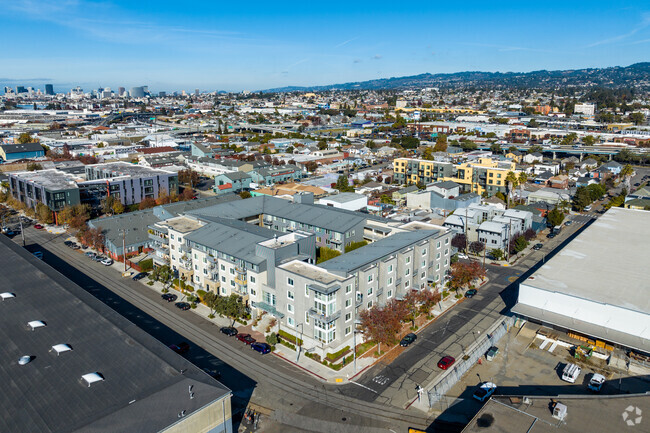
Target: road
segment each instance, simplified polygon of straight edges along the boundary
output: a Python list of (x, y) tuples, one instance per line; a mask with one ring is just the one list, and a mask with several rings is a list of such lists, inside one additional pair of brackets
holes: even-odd
[[(434, 420), (415, 410), (409, 411), (357, 399), (345, 394), (342, 387), (323, 383), (274, 356), (262, 356), (235, 340), (222, 335), (215, 325), (190, 312), (183, 312), (161, 299), (159, 295), (137, 282), (123, 278), (115, 270), (88, 259), (79, 252), (64, 246), (65, 235), (56, 235), (29, 227), (25, 229), (28, 250), (44, 252), (44, 261), (135, 324), (166, 345), (187, 341), (193, 346), (187, 357), (199, 367), (219, 370), (222, 374), (220, 381), (234, 391), (233, 412), (240, 411), (250, 403), (277, 410), (275, 414), (286, 425), (277, 431), (299, 431), (330, 432), (336, 422), (336, 431), (369, 432), (406, 431), (408, 426), (427, 428)], [(17, 235), (14, 239), (19, 245), (22, 239)]]

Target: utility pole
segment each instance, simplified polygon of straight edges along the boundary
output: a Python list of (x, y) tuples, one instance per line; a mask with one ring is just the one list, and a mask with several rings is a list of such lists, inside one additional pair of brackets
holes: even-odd
[(126, 247), (125, 238), (127, 230), (126, 229), (122, 229), (121, 231), (123, 236), (123, 252), (122, 257), (123, 255), (124, 269), (125, 274), (127, 270), (127, 264)]
[(20, 224), (21, 236), (22, 238), (23, 246), (24, 248), (26, 244), (25, 239), (23, 225), (22, 219), (19, 218)]

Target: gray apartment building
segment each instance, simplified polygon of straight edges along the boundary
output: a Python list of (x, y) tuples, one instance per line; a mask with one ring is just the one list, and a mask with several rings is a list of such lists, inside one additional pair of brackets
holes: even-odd
[(34, 209), (39, 202), (49, 207), (53, 211), (58, 211), (62, 209), (66, 206), (72, 206), (80, 203), (80, 192), (77, 183), (79, 178), (71, 174), (55, 169), (9, 173), (9, 178), (10, 192), (14, 198), (24, 203)]

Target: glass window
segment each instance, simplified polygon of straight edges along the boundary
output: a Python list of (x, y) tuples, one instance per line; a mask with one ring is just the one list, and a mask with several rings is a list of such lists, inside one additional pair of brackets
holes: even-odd
[(373, 289), (372, 287), (367, 290), (367, 295), (370, 296), (373, 294)]
[(350, 334), (352, 332), (351, 330), (351, 326), (347, 326), (345, 329), (345, 334), (346, 336)]
[(406, 264), (410, 264), (411, 260), (410, 256), (407, 256), (405, 262)]
[(351, 285), (347, 285), (345, 289), (345, 293), (348, 294), (350, 293), (352, 288)]
[(394, 272), (393, 271), (393, 265), (389, 265), (388, 268), (388, 273)]
[(287, 324), (292, 327), (295, 325), (295, 322), (293, 317), (287, 317)]
[(287, 298), (291, 300), (294, 300), (294, 295), (293, 291), (287, 291)]
[(393, 293), (392, 290), (388, 290), (387, 293), (387, 298), (391, 298)]
[(348, 308), (351, 306), (351, 299), (347, 299), (345, 302), (345, 307)]
[(375, 277), (371, 274), (372, 275), (368, 275), (368, 283), (373, 282), (374, 278)]
[(393, 283), (393, 278), (391, 277), (390, 276), (387, 280), (387, 285), (392, 285)]
[(289, 286), (293, 286), (294, 284), (294, 280), (291, 278), (287, 278), (287, 283)]
[(251, 275), (249, 278), (251, 283), (255, 283), (256, 281), (255, 277)]
[(293, 313), (294, 312), (294, 308), (293, 304), (287, 304), (287, 310), (289, 313)]
[(345, 320), (346, 322), (351, 320), (351, 313), (347, 313), (345, 316)]

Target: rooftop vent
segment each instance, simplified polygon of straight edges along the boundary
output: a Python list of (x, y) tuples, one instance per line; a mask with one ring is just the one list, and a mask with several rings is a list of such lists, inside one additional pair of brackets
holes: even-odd
[(97, 372), (93, 372), (93, 373), (84, 374), (81, 378), (87, 385), (89, 387), (94, 383), (104, 381), (105, 379), (103, 375), (101, 373)]
[(38, 328), (45, 327), (46, 325), (46, 323), (42, 321), (38, 320), (36, 321), (31, 321), (27, 324), (31, 329), (33, 331)]
[(33, 360), (34, 357), (29, 355), (24, 355), (19, 358), (18, 363), (20, 365), (25, 365), (29, 363)]
[(72, 347), (70, 345), (66, 344), (55, 344), (57, 345), (52, 346), (52, 351), (56, 352), (57, 356), (64, 352), (71, 351), (72, 349)]
[(13, 293), (9, 292), (5, 292), (0, 294), (0, 297), (3, 301), (9, 299), (14, 298), (17, 296)]

